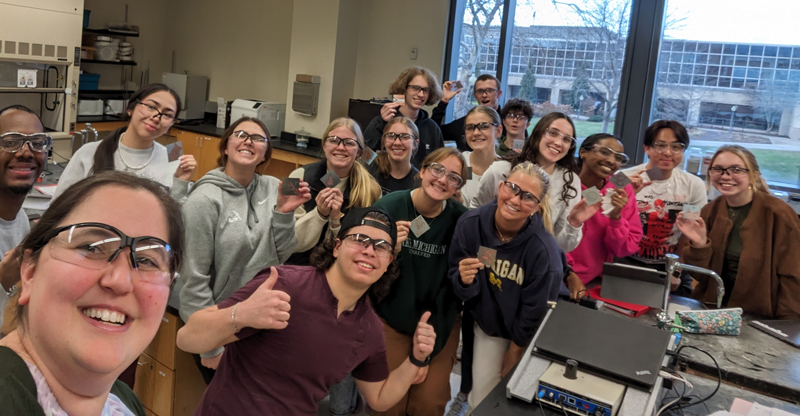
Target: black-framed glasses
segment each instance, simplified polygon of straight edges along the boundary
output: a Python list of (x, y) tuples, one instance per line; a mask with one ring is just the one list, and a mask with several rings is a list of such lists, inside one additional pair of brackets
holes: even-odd
[(605, 146), (595, 145), (592, 150), (597, 153), (606, 158), (613, 157), (616, 162), (620, 164), (620, 166), (625, 166), (629, 161), (629, 157), (624, 153), (617, 152), (610, 148)]
[(384, 133), (382, 137), (392, 142), (398, 139), (402, 141), (408, 141), (414, 139), (415, 141), (416, 137), (410, 134), (406, 133), (402, 133), (386, 132), (388, 133)]
[(445, 166), (441, 164), (437, 163), (432, 163), (423, 166), (423, 169), (428, 169), (435, 178), (440, 179), (446, 176), (446, 180), (447, 184), (453, 188), (458, 188), (463, 182), (463, 178), (457, 174), (452, 172), (448, 172)]
[(174, 113), (170, 113), (162, 112), (156, 107), (152, 105), (143, 102), (139, 100), (135, 101), (142, 106), (143, 110), (143, 114), (149, 118), (157, 118), (160, 120), (164, 120), (167, 122), (174, 122), (176, 117)]
[(425, 94), (429, 94), (431, 90), (431, 89), (427, 87), (423, 87), (415, 85), (407, 85), (407, 90), (413, 94), (417, 94), (421, 92)]
[(668, 149), (673, 153), (684, 153), (686, 146), (682, 143), (678, 142), (668, 143), (661, 141), (653, 143), (653, 146), (658, 153), (665, 153)]
[(718, 166), (713, 166), (709, 168), (710, 174), (715, 177), (719, 177), (726, 173), (732, 176), (740, 177), (746, 175), (750, 170), (746, 168), (739, 166), (732, 166), (725, 168)]
[(516, 184), (512, 182), (508, 181), (504, 181), (503, 183), (508, 190), (515, 196), (519, 195), (522, 202), (533, 203), (539, 204), (541, 202), (540, 199), (530, 192), (524, 191)]
[(497, 89), (491, 88), (487, 88), (485, 89), (478, 89), (474, 91), (476, 96), (477, 95), (480, 96), (484, 95), (488, 95), (492, 94), (497, 91)]
[(130, 248), (129, 259), (131, 266), (143, 280), (150, 283), (168, 286), (172, 284), (173, 276), (170, 270), (173, 260), (172, 250), (169, 244), (159, 238), (150, 236), (130, 237), (115, 227), (101, 223), (88, 222), (69, 225), (54, 229), (48, 236), (44, 244), (50, 243), (50, 256), (57, 260), (92, 270), (102, 270), (115, 260), (122, 250), (126, 247)]
[(341, 144), (344, 144), (344, 147), (351, 149), (356, 147), (361, 148), (360, 144), (357, 140), (350, 138), (341, 138), (334, 135), (330, 135), (325, 138), (325, 144), (333, 148), (337, 147)]
[(258, 144), (262, 144), (267, 145), (269, 142), (269, 138), (258, 134), (250, 134), (242, 130), (232, 132), (232, 137), (234, 137), (246, 141), (249, 139), (253, 145)]
[(361, 249), (365, 249), (371, 245), (376, 255), (380, 257), (390, 257), (395, 253), (391, 243), (382, 239), (374, 239), (364, 234), (356, 234), (345, 235), (342, 239), (345, 244), (349, 246)]
[(484, 122), (480, 122), (482, 123), (474, 124), (466, 124), (465, 127), (465, 131), (468, 132), (473, 132), (476, 128), (483, 132), (487, 132), (493, 128), (494, 127), (498, 126), (498, 124), (494, 123)]
[(557, 129), (553, 128), (547, 128), (545, 132), (547, 136), (553, 139), (559, 139), (566, 144), (569, 145), (574, 141), (574, 137), (561, 132)]
[(508, 113), (505, 118), (508, 120), (518, 120), (527, 121), (528, 117), (524, 114), (520, 114)]
[(52, 137), (44, 133), (25, 134), (16, 132), (8, 132), (0, 135), (0, 145), (3, 151), (11, 153), (15, 153), (23, 148), (23, 146), (27, 143), (32, 152), (47, 152), (52, 142)]

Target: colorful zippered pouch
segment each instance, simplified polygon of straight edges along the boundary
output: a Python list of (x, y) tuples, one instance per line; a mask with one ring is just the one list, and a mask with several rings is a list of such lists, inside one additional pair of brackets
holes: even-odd
[(742, 308), (730, 308), (728, 309), (722, 309), (702, 311), (680, 311), (676, 312), (681, 324), (685, 329), (684, 331), (689, 333), (704, 334), (731, 335), (739, 335), (742, 323)]

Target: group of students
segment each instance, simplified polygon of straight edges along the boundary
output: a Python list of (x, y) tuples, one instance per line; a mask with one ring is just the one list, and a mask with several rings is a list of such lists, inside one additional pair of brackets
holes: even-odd
[[(351, 414), (367, 405), (378, 415), (442, 415), (451, 396), (449, 381), (460, 337), (463, 341), (461, 390), (455, 409), (474, 409), (518, 362), (544, 316), (547, 303), (561, 296), (575, 298), (598, 282), (604, 262), (618, 260), (663, 269), (664, 253), (679, 253), (685, 262), (718, 271), (726, 285), (726, 305), (768, 317), (798, 319), (800, 310), (800, 240), (800, 219), (788, 205), (769, 194), (753, 154), (741, 146), (722, 146), (712, 158), (707, 182), (722, 194), (708, 205), (704, 183), (679, 168), (690, 137), (678, 121), (656, 121), (644, 134), (648, 163), (623, 170), (631, 182), (619, 188), (609, 179), (630, 161), (619, 138), (603, 133), (588, 136), (578, 147), (574, 122), (562, 112), (543, 115), (527, 135), (533, 112), (529, 102), (513, 98), (499, 108), (500, 82), (484, 74), (474, 84), (475, 107), (464, 117), (440, 126), (444, 107), (460, 91), (452, 81), (441, 86), (429, 70), (413, 67), (403, 72), (389, 89), (405, 99), (385, 105), (363, 132), (351, 118), (334, 119), (322, 135), (322, 158), (289, 174), (300, 181), (296, 192), (285, 192), (280, 180), (256, 172), (272, 156), (271, 136), (265, 125), (252, 117), (234, 121), (223, 134), (217, 168), (189, 186), (196, 161), (188, 154), (170, 169), (164, 147), (154, 141), (171, 127), (181, 103), (178, 96), (161, 84), (146, 86), (132, 96), (127, 109), (130, 123), (102, 141), (82, 147), (67, 165), (50, 208), (0, 264), (0, 284), (11, 289), (0, 348), (0, 407), (35, 414), (143, 414), (144, 410), (127, 387), (115, 380), (138, 356), (154, 336), (171, 293), (177, 296), (185, 325), (178, 333), (177, 346), (194, 354), (208, 386), (197, 415), (317, 414), (317, 403), (330, 393), (331, 414)], [(26, 193), (50, 143), (37, 117), (22, 106), (0, 111), (1, 156), (8, 161), (0, 196)], [(696, 286), (673, 277), (673, 289), (706, 301), (712, 300), (717, 284), (698, 275)], [(684, 204), (703, 206), (700, 220), (682, 218)], [(595, 186), (603, 199), (589, 206), (581, 192)], [(379, 153), (368, 167), (362, 161), (367, 146)], [(333, 186), (322, 179), (332, 171), (341, 180)], [(432, 120), (421, 107), (438, 103)], [(461, 150), (443, 146), (451, 134)], [(514, 140), (525, 140), (521, 149), (515, 151)], [(655, 167), (660, 179), (647, 175)]]

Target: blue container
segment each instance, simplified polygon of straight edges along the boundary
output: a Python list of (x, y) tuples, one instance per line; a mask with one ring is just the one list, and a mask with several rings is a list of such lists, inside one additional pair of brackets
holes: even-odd
[(100, 74), (80, 74), (79, 81), (79, 90), (97, 90), (99, 82)]
[(83, 22), (83, 29), (88, 28), (89, 24), (90, 14), (91, 14), (91, 10), (84, 9)]

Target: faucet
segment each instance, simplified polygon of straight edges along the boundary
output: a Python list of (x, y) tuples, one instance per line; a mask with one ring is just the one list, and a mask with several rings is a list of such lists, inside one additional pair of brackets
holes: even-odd
[[(91, 123), (86, 123), (86, 129), (82, 131), (86, 131), (88, 133), (88, 131), (92, 131), (93, 133), (93, 139), (90, 141), (95, 141), (99, 138), (97, 130), (91, 126)], [(88, 140), (88, 135), (86, 136)]]
[(716, 304), (717, 308), (721, 307), (722, 302), (725, 292), (724, 284), (720, 276), (715, 272), (711, 270), (685, 264), (679, 262), (679, 257), (674, 254), (666, 254), (666, 273), (664, 295), (661, 311), (658, 315), (659, 327), (666, 327), (668, 328), (673, 326), (672, 321), (667, 312), (669, 295), (671, 291), (671, 283), (672, 277), (684, 270), (711, 276), (717, 282), (717, 295)]

